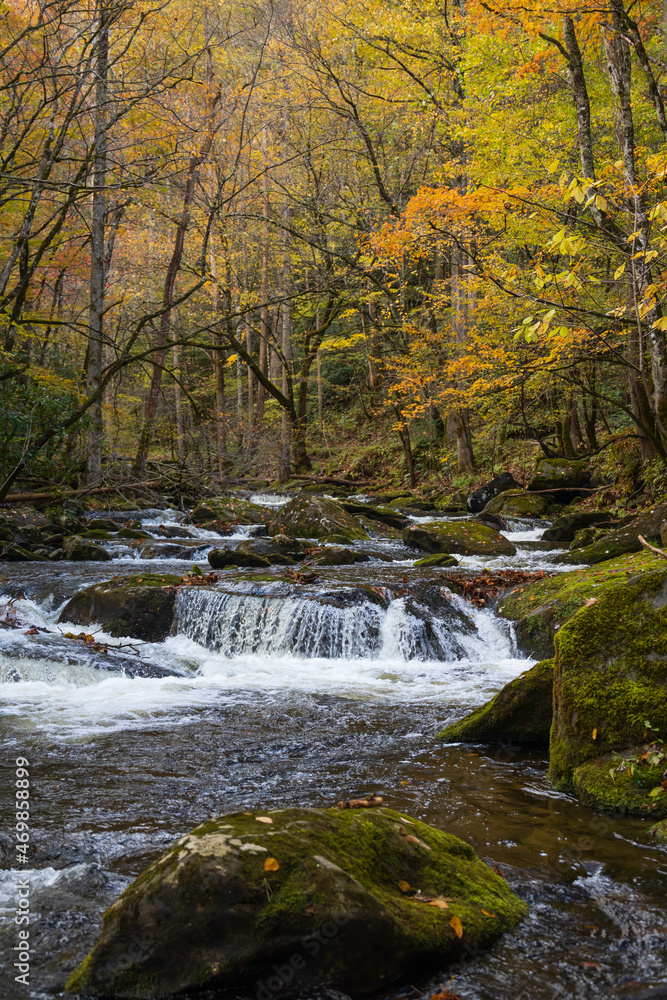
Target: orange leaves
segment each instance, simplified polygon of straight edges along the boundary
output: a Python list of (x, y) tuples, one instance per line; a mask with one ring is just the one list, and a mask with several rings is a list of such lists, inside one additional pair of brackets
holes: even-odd
[(278, 860), (272, 857), (270, 857), (265, 860), (264, 866), (264, 870), (268, 872), (274, 872), (279, 870), (280, 866)]
[(455, 915), (451, 918), (450, 925), (454, 931), (457, 938), (462, 938), (463, 934), (463, 930), (462, 923), (459, 917)]

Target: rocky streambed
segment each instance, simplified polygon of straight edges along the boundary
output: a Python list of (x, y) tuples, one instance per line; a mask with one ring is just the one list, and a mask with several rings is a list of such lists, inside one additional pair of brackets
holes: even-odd
[[(0, 686), (4, 756), (3, 816), (8, 814), (14, 758), (31, 760), (32, 954), (30, 996), (60, 989), (98, 939), (103, 912), (147, 866), (158, 864), (193, 829), (225, 814), (247, 816), (234, 838), (266, 857), (285, 810), (325, 811), (348, 799), (376, 793), (386, 804), (376, 812), (395, 826), (380, 831), (389, 882), (372, 890), (384, 908), (409, 907), (453, 944), (451, 951), (424, 945), (394, 969), (382, 989), (404, 996), (407, 973), (411, 995), (429, 997), (447, 984), (463, 1000), (580, 997), (640, 997), (667, 979), (667, 950), (662, 915), (667, 877), (663, 847), (651, 832), (652, 818), (595, 812), (549, 780), (544, 718), (534, 718), (533, 739), (511, 731), (502, 712), (495, 731), (458, 736), (475, 742), (446, 744), (436, 736), (514, 682), (525, 692), (521, 676), (539, 658), (553, 656), (553, 635), (593, 596), (597, 581), (567, 564), (576, 531), (526, 517), (514, 494), (482, 516), (353, 498), (336, 511), (317, 499), (319, 527), (302, 520), (313, 498), (241, 497), (203, 504), (190, 515), (173, 509), (95, 512), (106, 527), (86, 527), (93, 515), (76, 515), (55, 556), (0, 562)], [(437, 831), (462, 838), (514, 895), (516, 916), (489, 934), (490, 895), (473, 905), (415, 865), (437, 848)], [(311, 852), (364, 884), (365, 867), (348, 868), (346, 838), (324, 825)], [(3, 839), (0, 887), (3, 950), (13, 945), (14, 856)], [(284, 857), (301, 857), (284, 843), (278, 864), (248, 883), (271, 905), (290, 894)], [(300, 940), (325, 926), (329, 917), (308, 902), (294, 932)], [(349, 995), (379, 983), (358, 957), (358, 983), (350, 975), (331, 982)], [(71, 536), (98, 546), (105, 557), (69, 560), (64, 547)], [(291, 984), (276, 975), (252, 979), (252, 997), (262, 984), (269, 996), (288, 996)], [(631, 553), (616, 571), (626, 579), (656, 568)], [(503, 588), (500, 574), (516, 570), (546, 577)], [(69, 985), (100, 997), (104, 987), (81, 975)], [(8, 976), (2, 996), (26, 997), (26, 989)], [(488, 601), (471, 584), (486, 569)], [(300, 995), (319, 996), (317, 983), (305, 980)], [(545, 697), (529, 692), (528, 705), (543, 706)], [(367, 954), (383, 941), (369, 932)], [(569, 607), (556, 598), (559, 579)], [(546, 529), (572, 537), (542, 538)], [(324, 866), (332, 885), (342, 877)]]

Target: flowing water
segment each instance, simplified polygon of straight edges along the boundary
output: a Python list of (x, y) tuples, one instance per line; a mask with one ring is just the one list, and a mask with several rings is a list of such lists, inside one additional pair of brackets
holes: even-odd
[[(531, 903), (530, 917), (486, 954), (469, 954), (456, 969), (424, 970), (423, 980), (400, 987), (393, 996), (429, 997), (454, 975), (450, 988), (464, 1000), (552, 1000), (637, 997), (667, 981), (666, 851), (653, 843), (645, 823), (599, 816), (552, 790), (546, 778), (547, 757), (508, 745), (475, 748), (439, 745), (433, 737), (443, 725), (481, 704), (532, 663), (517, 652), (511, 625), (449, 592), (440, 570), (413, 570), (414, 554), (386, 537), (355, 545), (375, 555), (370, 562), (322, 570), (318, 581), (298, 586), (281, 578), (281, 572), (223, 571), (214, 589), (183, 588), (178, 595), (176, 633), (160, 644), (114, 639), (89, 626), (97, 642), (110, 644), (108, 653), (62, 634), (82, 629), (57, 619), (67, 599), (84, 586), (118, 574), (160, 570), (182, 574), (220, 539), (190, 526), (187, 544), (158, 537), (158, 526), (174, 527), (184, 519), (178, 512), (153, 510), (136, 515), (156, 538), (150, 559), (142, 558), (142, 543), (106, 542), (114, 557), (110, 563), (0, 564), (0, 632), (0, 700), (3, 782), (0, 792), (8, 834), (15, 758), (22, 755), (31, 761), (31, 940), (34, 946), (30, 989), (15, 985), (6, 965), (1, 998), (49, 996), (96, 940), (102, 912), (132, 879), (174, 840), (204, 819), (228, 811), (296, 805), (324, 806), (374, 790), (392, 806), (465, 838), (489, 863), (498, 864), (516, 891)], [(461, 567), (548, 568), (553, 555), (535, 545), (545, 525), (517, 522), (508, 534), (518, 546), (517, 556), (494, 559), (464, 558)], [(15, 942), (16, 873), (0, 869), (0, 937), (5, 955)], [(0, 838), (0, 859), (12, 863), (7, 841)]]

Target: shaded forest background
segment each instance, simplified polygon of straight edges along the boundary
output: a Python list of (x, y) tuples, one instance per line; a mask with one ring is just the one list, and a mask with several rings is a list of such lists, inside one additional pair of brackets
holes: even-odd
[(284, 482), (308, 475), (459, 490), (504, 468), (525, 481), (538, 455), (586, 458), (624, 494), (654, 497), (667, 491), (667, 239), (667, 119), (663, 96), (667, 54), (662, 2), (539, 3), (413, 0), (244, 2), (8, 0), (0, 15), (0, 500), (21, 490), (169, 478), (185, 485)]

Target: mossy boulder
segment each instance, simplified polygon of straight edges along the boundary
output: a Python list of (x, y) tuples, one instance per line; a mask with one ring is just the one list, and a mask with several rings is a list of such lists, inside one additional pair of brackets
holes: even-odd
[(110, 553), (90, 540), (85, 539), (80, 536), (73, 536), (66, 539), (62, 547), (64, 559), (72, 561), (109, 561), (112, 557)]
[(586, 546), (579, 547), (559, 558), (562, 563), (584, 563), (593, 564), (617, 557), (628, 552), (638, 552), (643, 548), (638, 536), (640, 535), (653, 544), (661, 545), (661, 526), (667, 518), (667, 504), (661, 504), (642, 514), (627, 524), (602, 535)]
[(403, 531), (403, 541), (409, 547), (432, 553), (454, 553), (462, 555), (481, 555), (486, 556), (515, 555), (516, 547), (496, 529), (478, 521), (461, 519), (457, 521), (447, 522), (429, 522), (411, 525)]
[(654, 826), (651, 831), (658, 841), (662, 843), (667, 843), (667, 820), (662, 820)]
[(487, 503), (484, 509), (484, 514), (500, 514), (510, 517), (541, 517), (547, 510), (548, 502), (544, 497), (537, 495), (530, 495), (524, 490), (509, 490), (501, 494)]
[(539, 663), (507, 684), (494, 698), (459, 721), (448, 726), (438, 734), (438, 739), (444, 742), (481, 742), (510, 741), (514, 743), (544, 746), (548, 745), (552, 721), (552, 710), (554, 667), (553, 658)]
[(342, 505), (331, 499), (299, 494), (276, 513), (269, 526), (269, 536), (280, 534), (301, 538), (312, 538), (344, 544), (360, 539), (369, 539), (368, 535), (354, 517), (345, 510)]
[(667, 567), (631, 576), (626, 582), (607, 585), (588, 605), (577, 611), (558, 631), (555, 641), (554, 714), (550, 746), (550, 777), (558, 789), (573, 790), (575, 769), (587, 761), (641, 740), (647, 719), (661, 734), (667, 732)]
[(659, 562), (657, 558), (644, 550), (640, 553), (626, 555), (597, 565), (554, 575), (534, 583), (520, 585), (511, 590), (499, 603), (498, 615), (514, 622), (518, 644), (524, 654), (541, 659), (552, 657), (555, 651), (554, 639), (557, 632), (587, 601), (597, 597), (609, 585), (624, 581), (630, 576), (642, 571), (655, 569)]
[(162, 997), (204, 989), (228, 991), (265, 989), (290, 993), (327, 989), (358, 995), (381, 989), (404, 976), (420, 974), (490, 945), (501, 933), (517, 925), (528, 909), (503, 880), (477, 858), (470, 846), (457, 838), (388, 809), (291, 809), (228, 815), (204, 823), (184, 837), (136, 879), (104, 915), (100, 938), (92, 951), (72, 975), (66, 987), (69, 992), (110, 997)]
[(465, 505), (470, 512), (477, 513), (483, 510), (491, 500), (506, 491), (519, 488), (520, 484), (516, 481), (511, 473), (504, 472), (489, 482), (478, 488), (469, 495), (465, 501)]
[(225, 525), (242, 524), (261, 524), (268, 525), (275, 513), (272, 509), (263, 507), (244, 499), (233, 497), (219, 497), (205, 500), (192, 511), (192, 519), (195, 524), (202, 524), (206, 522), (220, 522)]
[(165, 574), (145, 574), (125, 577), (116, 577), (109, 581), (93, 585), (81, 591), (71, 599), (60, 614), (59, 621), (71, 622), (82, 625), (101, 624), (109, 635), (120, 637), (127, 637), (154, 642), (161, 641), (169, 635), (173, 624), (177, 585), (181, 583), (181, 577)]
[[(661, 785), (665, 766), (640, 769), (637, 775), (628, 774), (626, 769), (618, 773), (618, 755), (607, 754), (583, 764), (574, 770), (572, 781), (574, 793), (583, 804), (595, 809), (621, 816), (663, 819), (667, 814), (667, 792), (655, 798), (650, 795), (651, 790)], [(638, 748), (627, 748), (621, 756), (629, 758), (638, 752)]]
[(554, 542), (571, 543), (579, 531), (590, 527), (612, 527), (619, 521), (603, 511), (587, 511), (582, 510), (566, 513), (556, 518), (542, 536), (542, 540)]
[(20, 545), (10, 544), (0, 545), (0, 559), (5, 561), (14, 562), (37, 561), (47, 561), (45, 557), (37, 554)]
[(135, 540), (148, 539), (152, 537), (149, 533), (142, 530), (141, 529), (125, 527), (120, 529), (117, 533), (117, 537), (121, 539)]
[(371, 521), (376, 522), (391, 528), (402, 530), (406, 524), (407, 518), (388, 506), (375, 506), (362, 502), (344, 501), (340, 504), (346, 512), (352, 515), (358, 516), (360, 515)]
[(213, 548), (208, 555), (208, 559), (209, 563), (213, 569), (222, 569), (230, 567), (261, 567), (265, 568), (272, 565), (267, 557), (257, 554), (247, 549), (244, 552), (239, 545), (233, 548), (229, 547)]
[(568, 490), (577, 489), (584, 486), (590, 480), (590, 474), (585, 462), (581, 461), (563, 458), (542, 458), (537, 461), (533, 476), (527, 488), (532, 492), (537, 492), (547, 490)]
[(369, 557), (366, 553), (356, 552), (349, 548), (338, 545), (331, 545), (322, 549), (316, 557), (315, 561), (317, 565), (326, 566), (351, 565), (358, 562), (364, 562), (369, 561)]
[(448, 553), (433, 553), (415, 561), (414, 566), (423, 568), (442, 567), (452, 567), (458, 565), (458, 561), (455, 557)]

